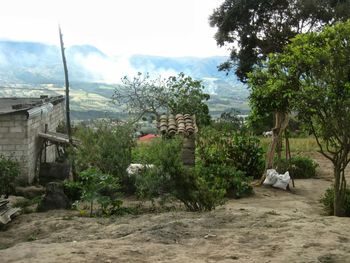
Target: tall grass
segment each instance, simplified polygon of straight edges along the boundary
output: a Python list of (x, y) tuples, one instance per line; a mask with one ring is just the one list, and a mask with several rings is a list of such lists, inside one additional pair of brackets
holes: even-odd
[[(309, 152), (318, 151), (319, 147), (314, 137), (309, 137), (305, 138), (290, 138), (289, 140), (291, 152)], [(263, 148), (266, 153), (268, 149), (272, 139), (270, 138), (265, 138), (261, 137), (260, 140), (261, 145)], [(283, 145), (283, 151), (285, 146), (286, 145)]]

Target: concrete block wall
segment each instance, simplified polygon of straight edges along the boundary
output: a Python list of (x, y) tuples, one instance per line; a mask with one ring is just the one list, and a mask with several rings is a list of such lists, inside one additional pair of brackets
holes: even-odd
[(27, 119), (26, 115), (22, 112), (23, 113), (16, 113), (5, 115), (0, 115), (0, 154), (10, 158), (19, 162), (21, 168), (22, 180), (26, 180), (28, 173), (28, 140)]
[[(43, 114), (35, 117), (28, 120), (28, 162), (29, 173), (28, 175), (29, 183), (33, 182), (35, 176), (38, 163), (38, 157), (40, 153), (43, 141), (36, 135), (40, 132), (45, 132), (45, 124), (49, 125), (48, 126), (48, 131), (55, 131), (60, 122), (64, 120), (64, 105), (65, 104), (61, 103), (54, 105), (54, 109), (46, 114)], [(51, 162), (55, 161), (56, 157), (56, 147), (53, 145), (46, 148), (46, 162)], [(44, 155), (42, 155), (42, 161), (44, 161)]]
[[(45, 114), (43, 114), (27, 119), (27, 112), (20, 112), (4, 115), (0, 115), (0, 154), (11, 158), (19, 162), (21, 167), (21, 179), (23, 182), (31, 184), (35, 178), (38, 158), (41, 148), (42, 142), (38, 135), (39, 132), (45, 132), (45, 124), (48, 124), (48, 131), (55, 131), (60, 122), (64, 120), (64, 102), (54, 105), (53, 110)], [(55, 161), (56, 157), (56, 151), (55, 146), (47, 147), (46, 156), (46, 161), (49, 162)]]

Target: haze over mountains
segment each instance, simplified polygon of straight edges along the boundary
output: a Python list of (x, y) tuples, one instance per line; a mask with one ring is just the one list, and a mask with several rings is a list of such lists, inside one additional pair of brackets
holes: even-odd
[[(202, 79), (207, 91), (213, 99), (208, 103), (212, 113), (216, 114), (232, 107), (247, 110), (246, 99), (248, 95), (248, 89), (239, 82), (233, 74), (229, 76), (217, 70), (217, 66), (226, 60), (226, 57), (210, 57), (206, 58), (186, 57), (175, 58), (139, 55), (112, 57), (108, 56), (94, 46), (85, 45), (66, 47), (66, 54), (72, 91), (72, 98), (73, 110), (77, 112), (95, 111), (108, 112), (118, 112), (114, 105), (109, 104), (106, 108), (103, 100), (110, 101), (113, 90), (123, 76), (135, 76), (137, 72), (148, 73), (155, 77), (161, 76), (166, 77), (182, 72), (196, 79)], [(32, 96), (45, 93), (62, 93), (64, 82), (63, 69), (59, 47), (42, 43), (10, 41), (0, 41), (0, 96)]]

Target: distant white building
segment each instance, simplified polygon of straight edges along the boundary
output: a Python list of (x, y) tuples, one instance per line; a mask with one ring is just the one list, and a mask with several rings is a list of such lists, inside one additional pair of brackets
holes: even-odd
[[(63, 96), (51, 97), (42, 96), (41, 98), (0, 98), (0, 154), (11, 158), (18, 161), (21, 167), (21, 180), (25, 183), (31, 184), (34, 180), (38, 166), (38, 158), (39, 154), (42, 150), (43, 140), (39, 135), (40, 132), (51, 131), (55, 132), (60, 122), (64, 121), (65, 113), (65, 100)], [(56, 150), (55, 146), (48, 146), (45, 151), (45, 157), (47, 162), (55, 161), (56, 157)]]

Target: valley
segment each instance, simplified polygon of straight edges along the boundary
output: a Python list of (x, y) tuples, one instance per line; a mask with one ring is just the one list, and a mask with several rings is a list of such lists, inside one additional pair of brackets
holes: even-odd
[[(217, 66), (228, 58), (219, 56), (206, 58), (186, 57), (176, 58), (141, 55), (134, 55), (127, 57), (119, 57), (109, 56), (92, 46), (82, 45), (80, 46), (72, 46), (67, 48), (67, 58), (69, 71), (72, 118), (76, 120), (82, 120), (107, 117), (116, 118), (122, 118), (125, 114), (123, 109), (113, 104), (111, 98), (116, 87), (123, 76), (135, 76), (138, 72), (149, 74), (153, 78), (161, 77), (166, 78), (182, 72), (191, 77), (202, 81), (206, 93), (210, 94), (208, 105), (212, 116), (217, 117), (223, 112), (233, 108), (238, 109), (242, 114), (246, 114), (249, 110), (247, 99), (249, 92), (246, 86), (239, 82), (233, 74), (226, 75), (226, 73), (218, 71)], [(60, 55), (58, 47), (41, 43), (29, 42), (0, 41), (0, 97), (36, 97), (42, 95), (64, 95), (64, 78)]]

